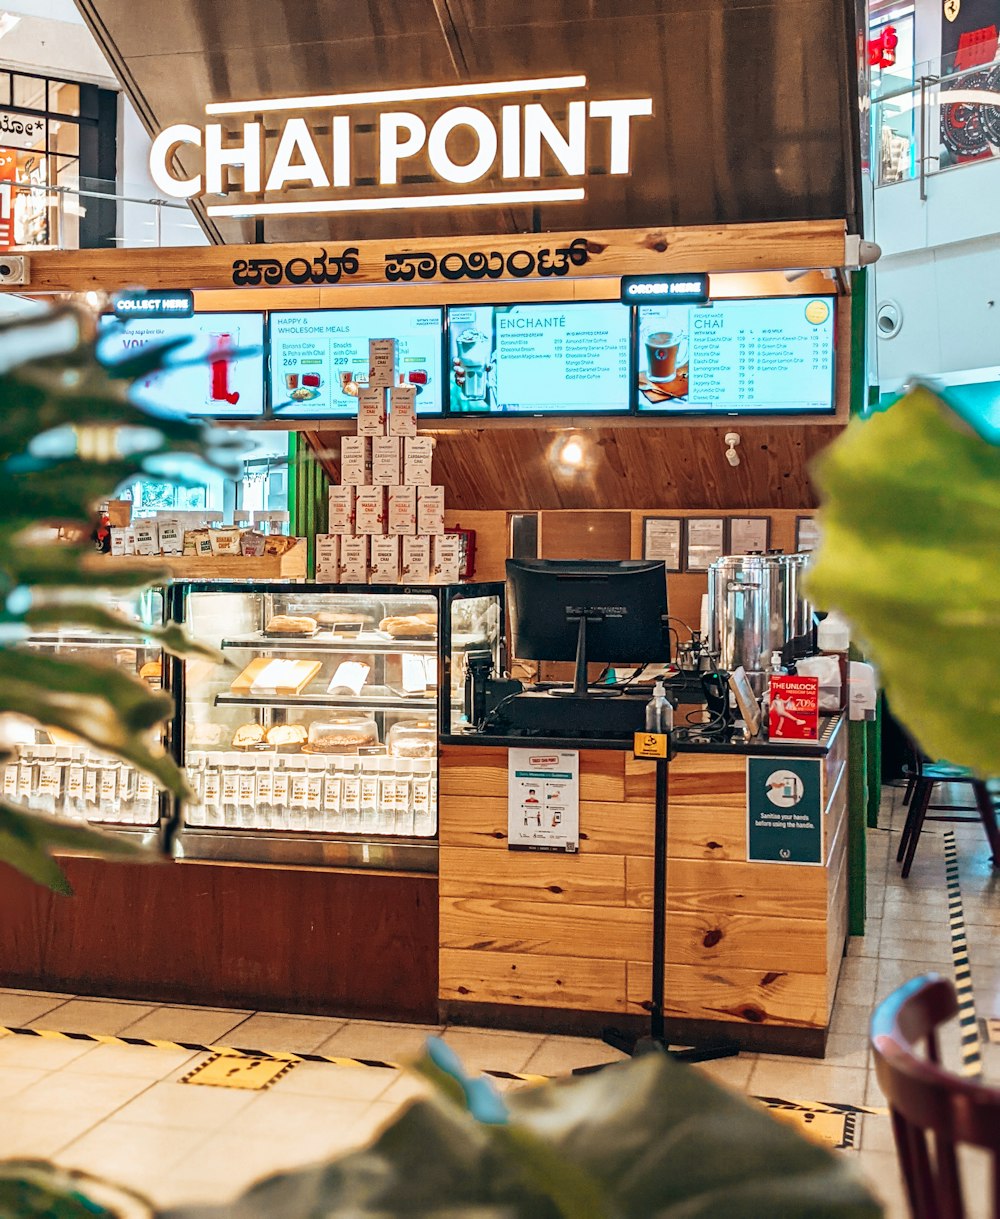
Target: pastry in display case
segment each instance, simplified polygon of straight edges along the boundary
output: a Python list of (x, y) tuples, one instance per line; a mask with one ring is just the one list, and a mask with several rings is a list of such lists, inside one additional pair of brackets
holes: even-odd
[[(195, 638), (216, 648), (225, 659), (217, 664), (198, 658), (183, 663), (179, 680), (181, 758), (196, 798), (185, 806), (181, 851), (190, 857), (432, 869), (436, 830), (438, 731), (461, 713), (465, 650), (499, 649), (502, 636), (502, 586), (354, 586), (209, 582), (174, 586), (174, 614)], [(460, 690), (456, 707), (448, 690), (441, 705), (439, 680), (446, 671)]]
[[(5, 764), (0, 763), (3, 798), (13, 804), (23, 804), (38, 812), (91, 823), (154, 841), (161, 818), (161, 793), (151, 776), (64, 731), (40, 725), (18, 716), (4, 715), (0, 727), (0, 739), (11, 754)], [(106, 664), (133, 676), (157, 690), (161, 686), (164, 664), (160, 645), (129, 635), (114, 636), (78, 627), (34, 634), (28, 641), (29, 646), (52, 655)], [(161, 589), (148, 589), (127, 598), (104, 597), (99, 604), (148, 627), (158, 627), (164, 622), (164, 597)], [(162, 734), (158, 743), (166, 744)]]

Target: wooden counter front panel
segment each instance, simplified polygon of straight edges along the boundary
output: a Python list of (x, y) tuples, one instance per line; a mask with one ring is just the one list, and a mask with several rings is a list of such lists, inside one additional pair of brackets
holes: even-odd
[(71, 898), (55, 896), (5, 867), (0, 868), (0, 981), (3, 985), (146, 1000), (409, 1021), (434, 1021), (437, 1013), (437, 906), (434, 876), (187, 862), (132, 862), (69, 857), (63, 864), (75, 891)]
[[(581, 751), (581, 851), (576, 855), (507, 851), (507, 750), (502, 747), (443, 747), (440, 776), (440, 995), (444, 1001), (641, 1014), (650, 996), (654, 765), (619, 751)], [(841, 859), (845, 842), (840, 822), (846, 789), (842, 783), (828, 812), (828, 867), (746, 863), (746, 757), (680, 754), (670, 766), (666, 1015), (683, 1018), (823, 1028), (832, 1002), (827, 975), (841, 952)], [(837, 761), (825, 772), (833, 780)]]

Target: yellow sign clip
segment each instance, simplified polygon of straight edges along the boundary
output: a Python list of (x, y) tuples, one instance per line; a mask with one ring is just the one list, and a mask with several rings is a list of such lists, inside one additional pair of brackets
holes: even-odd
[(634, 742), (633, 753), (636, 758), (647, 759), (666, 759), (668, 755), (668, 734), (637, 732), (634, 735)]

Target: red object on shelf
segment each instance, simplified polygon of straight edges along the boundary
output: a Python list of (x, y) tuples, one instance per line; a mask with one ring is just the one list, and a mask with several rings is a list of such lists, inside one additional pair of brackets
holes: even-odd
[(815, 677), (802, 677), (786, 675), (773, 675), (769, 681), (769, 707), (768, 734), (770, 739), (818, 740), (818, 727), (819, 679)]

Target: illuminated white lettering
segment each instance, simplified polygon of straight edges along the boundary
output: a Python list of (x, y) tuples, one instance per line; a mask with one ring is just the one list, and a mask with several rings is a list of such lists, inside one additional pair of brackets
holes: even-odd
[(196, 175), (187, 179), (177, 179), (169, 171), (168, 164), (177, 145), (186, 143), (201, 147), (202, 143), (202, 134), (200, 129), (190, 124), (174, 124), (161, 131), (153, 141), (150, 152), (150, 174), (158, 190), (171, 198), (190, 198), (202, 192), (202, 176)]
[[(418, 116), (409, 112), (391, 112), (380, 116), (379, 129), (380, 159), (379, 179), (382, 185), (395, 185), (398, 181), (398, 162), (402, 159), (415, 155), (424, 145), (426, 138), (426, 126)], [(407, 133), (406, 138), (401, 141), (400, 134), (403, 130)]]
[[(330, 182), (312, 138), (306, 121), (301, 118), (291, 118), (287, 122), (282, 132), (265, 188), (267, 192), (280, 191), (287, 182), (305, 181), (318, 188), (328, 187)], [(301, 158), (301, 164), (292, 165), (292, 159), (297, 153)]]
[[(444, 114), (433, 124), (428, 141), (428, 155), (432, 166), (440, 178), (456, 183), (468, 183), (483, 177), (491, 168), (495, 160), (498, 146), (497, 134), (492, 122), (483, 112), (471, 107), (455, 107)], [(456, 163), (447, 152), (447, 139), (456, 127), (467, 127), (474, 132), (478, 143), (478, 149), (472, 160), (464, 165)]]
[(351, 186), (351, 129), (349, 116), (339, 115), (332, 118), (332, 185), (338, 189)]
[(568, 135), (564, 137), (543, 106), (537, 102), (524, 106), (524, 176), (530, 178), (541, 177), (541, 143), (545, 142), (569, 176), (582, 176), (586, 170), (586, 102), (570, 102), (567, 107), (568, 117)]
[(610, 149), (611, 153), (609, 170), (610, 174), (626, 174), (630, 172), (631, 118), (636, 117), (647, 117), (652, 115), (652, 98), (638, 98), (607, 101), (594, 101), (589, 104), (589, 113), (591, 118), (607, 118), (611, 119)]
[(506, 179), (521, 177), (521, 107), (516, 105), (506, 105), (501, 108), (502, 152), (502, 176)]
[(243, 190), (252, 193), (261, 192), (262, 170), (262, 129), (260, 123), (245, 123), (243, 127), (243, 144), (222, 146), (223, 128), (221, 124), (209, 124), (205, 131), (205, 189), (209, 194), (223, 194), (222, 166), (242, 167)]

